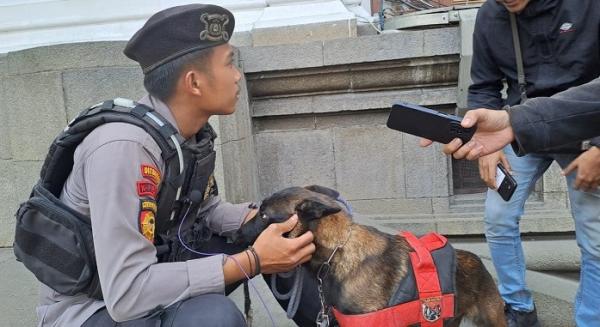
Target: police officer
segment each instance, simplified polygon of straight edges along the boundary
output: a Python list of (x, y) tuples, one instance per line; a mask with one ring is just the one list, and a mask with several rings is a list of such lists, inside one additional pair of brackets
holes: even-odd
[[(165, 160), (155, 139), (143, 129), (128, 123), (111, 122), (94, 129), (76, 148), (73, 168), (60, 194), (61, 201), (74, 210), (91, 218), (95, 256), (103, 300), (95, 299), (84, 294), (70, 296), (58, 293), (45, 285), (41, 284), (41, 298), (37, 311), (40, 326), (144, 326), (148, 325), (189, 326), (245, 326), (245, 320), (233, 302), (225, 296), (226, 288), (246, 278), (239, 266), (248, 274), (285, 272), (309, 260), (314, 250), (311, 232), (294, 239), (283, 238), (282, 234), (291, 230), (297, 221), (295, 216), (283, 223), (273, 225), (261, 234), (251, 250), (241, 251), (219, 242), (256, 213), (256, 209), (247, 203), (237, 205), (224, 202), (216, 195), (212, 174), (206, 190), (200, 197), (200, 213), (206, 228), (215, 235), (209, 249), (196, 247), (204, 252), (229, 252), (232, 256), (222, 255), (203, 256), (185, 261), (159, 262), (157, 258), (157, 196), (165, 176)], [(139, 63), (144, 73), (144, 84), (149, 94), (138, 102), (153, 109), (175, 127), (188, 146), (203, 142), (198, 133), (207, 127), (210, 116), (233, 114), (239, 93), (240, 73), (234, 64), (232, 47), (228, 42), (234, 30), (234, 17), (226, 9), (212, 5), (193, 4), (166, 9), (152, 16), (127, 44), (124, 54)]]

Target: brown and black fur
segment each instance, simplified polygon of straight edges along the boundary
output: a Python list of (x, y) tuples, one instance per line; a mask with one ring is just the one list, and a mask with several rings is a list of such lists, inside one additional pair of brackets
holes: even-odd
[[(236, 234), (236, 242), (251, 244), (268, 224), (285, 220), (294, 213), (298, 213), (299, 223), (289, 234), (292, 238), (309, 230), (313, 232), (316, 250), (308, 265), (309, 271), (315, 274), (322, 263), (326, 261), (335, 247), (349, 240), (334, 256), (331, 262), (331, 269), (323, 284), (327, 304), (332, 305), (345, 314), (357, 314), (371, 312), (387, 307), (398, 282), (406, 276), (411, 248), (403, 237), (384, 233), (372, 227), (353, 223), (348, 215), (334, 199), (337, 195), (336, 191), (319, 186), (310, 186), (305, 188), (293, 187), (282, 190), (265, 199), (256, 218), (243, 226)], [(456, 249), (457, 270), (456, 275), (456, 317), (444, 326), (459, 326), (462, 318), (466, 317), (478, 326), (495, 327), (505, 327), (504, 304), (492, 278), (476, 254)], [(351, 226), (351, 234), (348, 240), (348, 233)]]

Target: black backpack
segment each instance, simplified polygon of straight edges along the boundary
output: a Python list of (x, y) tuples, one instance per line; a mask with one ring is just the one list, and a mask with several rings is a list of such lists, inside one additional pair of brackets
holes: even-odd
[(92, 130), (103, 124), (113, 122), (123, 122), (132, 124), (142, 128), (151, 135), (161, 149), (161, 155), (166, 164), (163, 181), (158, 195), (157, 234), (169, 226), (159, 224), (168, 220), (174, 211), (184, 179), (183, 174), (181, 145), (185, 140), (169, 122), (152, 109), (125, 99), (114, 99), (89, 108), (80, 113), (57, 138), (53, 141), (41, 170), (39, 182), (34, 186), (29, 199), (21, 205), (16, 214), (16, 223), (14, 245), (15, 256), (42, 282), (61, 294), (70, 295), (85, 293), (91, 298), (103, 299), (96, 265), (90, 218), (68, 207), (59, 200), (63, 186), (73, 167), (73, 157), (75, 149)]

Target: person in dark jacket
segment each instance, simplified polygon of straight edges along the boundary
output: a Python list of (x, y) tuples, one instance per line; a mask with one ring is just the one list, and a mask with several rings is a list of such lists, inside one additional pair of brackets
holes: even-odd
[[(474, 47), (471, 75), (473, 81), (468, 94), (468, 107), (496, 109), (517, 105), (525, 96), (529, 98), (554, 95), (571, 87), (589, 82), (600, 75), (600, 0), (488, 0), (480, 9), (476, 20), (473, 42)], [(531, 154), (518, 158), (509, 145), (502, 151), (494, 153), (479, 159), (480, 175), (489, 187), (486, 199), (485, 232), (493, 261), (498, 274), (499, 289), (507, 305), (506, 310), (509, 326), (538, 326), (533, 299), (525, 281), (525, 265), (519, 230), (519, 221), (524, 209), (525, 202), (536, 182), (555, 160), (563, 169), (581, 153)], [(577, 242), (582, 252), (581, 284), (576, 298), (575, 309), (576, 322), (578, 326), (600, 326), (600, 265), (600, 230), (589, 226), (600, 226), (600, 191), (588, 192), (575, 189), (575, 176), (570, 175), (566, 177), (576, 231)], [(501, 162), (512, 171), (519, 186), (509, 202), (505, 202), (495, 190), (496, 165)], [(521, 89), (518, 80), (518, 69), (510, 17), (511, 13), (515, 15), (519, 44), (521, 49), (525, 84)], [(580, 164), (578, 170), (590, 170), (594, 175), (600, 175), (600, 168), (589, 164), (595, 160), (588, 160)], [(501, 93), (504, 80), (507, 84), (507, 99), (503, 100)], [(592, 151), (588, 156), (596, 155)]]
[[(550, 97), (542, 97), (530, 99), (519, 105), (511, 107), (506, 110), (477, 109), (468, 111), (460, 124), (467, 128), (477, 125), (477, 129), (471, 140), (464, 145), (458, 137), (443, 147), (443, 152), (457, 159), (475, 160), (481, 157), (498, 151), (512, 142), (513, 149), (519, 157), (528, 153), (546, 151), (555, 147), (595, 137), (600, 135), (600, 77), (586, 84), (575, 87)], [(600, 166), (600, 161), (596, 155), (600, 150), (600, 145), (595, 139), (590, 142), (590, 149), (568, 165), (562, 172), (565, 176), (581, 165), (581, 161), (594, 160), (592, 165)], [(597, 189), (600, 185), (600, 177), (582, 169), (578, 169), (574, 186), (578, 189), (591, 190)], [(421, 146), (429, 146), (433, 141), (422, 139)]]

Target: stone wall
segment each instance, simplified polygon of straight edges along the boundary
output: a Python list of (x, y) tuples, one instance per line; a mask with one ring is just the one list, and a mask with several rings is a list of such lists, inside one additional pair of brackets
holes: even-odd
[[(239, 47), (238, 62), (245, 73), (241, 96), (235, 115), (213, 119), (212, 123), (218, 128), (218, 180), (227, 199), (233, 202), (257, 200), (278, 189), (293, 185), (320, 184), (339, 189), (359, 213), (357, 220), (387, 229), (409, 228), (414, 231), (436, 230), (450, 234), (465, 235), (482, 233), (482, 196), (454, 196), (451, 161), (440, 153), (438, 145), (432, 149), (419, 149), (415, 137), (387, 129), (385, 123), (391, 104), (397, 100), (414, 102), (451, 112), (456, 105), (460, 41), (458, 28), (445, 28), (310, 42), (301, 44)], [(0, 55), (0, 186), (0, 246), (11, 246), (16, 208), (26, 197), (34, 183), (51, 140), (79, 110), (108, 98), (121, 97), (136, 99), (144, 95), (141, 72), (137, 66), (122, 55), (123, 42), (94, 42), (42, 47)], [(547, 174), (542, 184), (542, 197), (532, 203), (522, 225), (525, 232), (556, 232), (573, 230), (563, 184), (558, 174)]]

